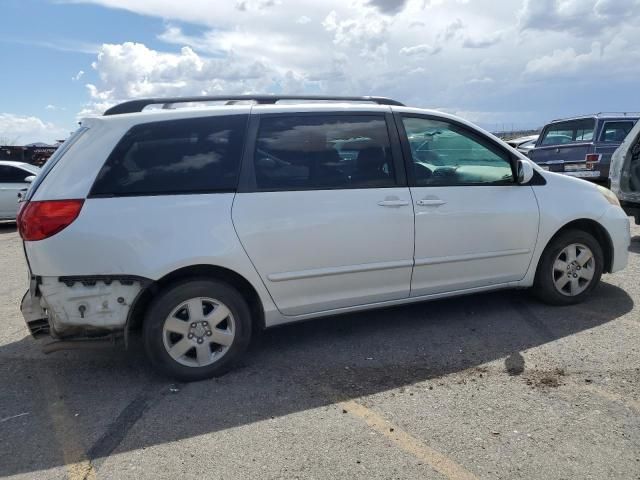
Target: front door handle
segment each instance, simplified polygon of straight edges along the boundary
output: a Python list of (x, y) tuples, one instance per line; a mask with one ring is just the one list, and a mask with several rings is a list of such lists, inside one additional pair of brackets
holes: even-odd
[(422, 199), (415, 202), (420, 206), (440, 206), (446, 204), (447, 202), (440, 199)]
[(386, 200), (378, 202), (379, 207), (380, 206), (389, 207), (398, 207), (410, 205), (408, 201), (401, 200), (397, 199), (399, 200)]

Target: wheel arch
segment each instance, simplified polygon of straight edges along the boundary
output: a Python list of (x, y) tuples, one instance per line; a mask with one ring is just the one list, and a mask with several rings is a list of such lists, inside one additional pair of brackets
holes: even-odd
[[(603, 273), (610, 273), (612, 269), (614, 253), (612, 240), (606, 229), (598, 222), (592, 219), (583, 218), (570, 221), (557, 230), (555, 234), (548, 240), (545, 246), (545, 250), (558, 236), (569, 230), (580, 230), (591, 234), (599, 243), (603, 251), (604, 259)], [(540, 261), (536, 267), (536, 274), (539, 267)]]
[(229, 284), (241, 293), (247, 302), (251, 311), (253, 330), (261, 330), (265, 328), (265, 316), (262, 302), (258, 293), (251, 283), (244, 277), (233, 270), (215, 265), (200, 264), (183, 267), (173, 271), (153, 282), (141, 291), (134, 301), (128, 315), (125, 331), (125, 337), (129, 331), (141, 328), (145, 313), (152, 301), (158, 293), (171, 284), (191, 278), (203, 278), (219, 280)]

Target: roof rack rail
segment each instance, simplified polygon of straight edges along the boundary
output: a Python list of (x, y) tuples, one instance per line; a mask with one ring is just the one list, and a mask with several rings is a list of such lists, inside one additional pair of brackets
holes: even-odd
[(616, 115), (623, 116), (640, 116), (640, 112), (599, 112), (595, 115), (608, 115), (612, 116)]
[(640, 116), (640, 112), (598, 112), (596, 113), (587, 114), (581, 115), (575, 115), (575, 116), (559, 118), (551, 120), (551, 122), (555, 122), (562, 121), (579, 119), (586, 118), (590, 118), (602, 116), (618, 116), (622, 117), (633, 116)]
[(231, 95), (229, 96), (201, 96), (183, 97), (151, 98), (141, 99), (128, 101), (114, 106), (105, 111), (104, 115), (107, 116), (120, 114), (140, 112), (147, 106), (152, 105), (162, 105), (165, 109), (174, 104), (181, 103), (202, 102), (223, 101), (227, 104), (233, 104), (240, 101), (253, 101), (258, 104), (274, 104), (283, 100), (332, 101), (355, 102), (372, 102), (382, 105), (405, 106), (400, 102), (385, 97), (367, 96), (336, 96), (292, 95)]

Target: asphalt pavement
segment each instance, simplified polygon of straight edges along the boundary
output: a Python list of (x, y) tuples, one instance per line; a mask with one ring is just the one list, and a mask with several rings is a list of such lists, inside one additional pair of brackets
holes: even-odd
[(640, 227), (633, 226), (630, 264), (625, 271), (605, 277), (591, 299), (582, 305), (562, 308), (541, 305), (525, 291), (506, 291), (346, 315), (267, 330), (254, 342), (240, 367), (222, 378), (182, 385), (152, 373), (136, 338), (127, 352), (120, 348), (42, 353), (43, 340), (31, 339), (19, 311), (19, 301), (27, 286), (26, 267), (14, 225), (0, 225), (0, 313), (4, 326), (0, 332), (0, 477), (51, 479), (139, 479), (148, 478), (275, 479), (311, 478), (316, 479), (640, 479)]

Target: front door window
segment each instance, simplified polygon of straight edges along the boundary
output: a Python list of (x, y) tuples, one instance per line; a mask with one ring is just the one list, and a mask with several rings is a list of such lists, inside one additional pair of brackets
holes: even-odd
[(411, 151), (414, 177), (417, 186), (449, 186), (514, 184), (514, 178), (509, 154), (481, 139), (475, 134), (455, 124), (444, 121), (413, 117), (404, 117), (403, 121)]

